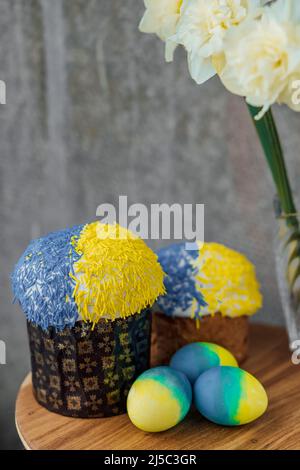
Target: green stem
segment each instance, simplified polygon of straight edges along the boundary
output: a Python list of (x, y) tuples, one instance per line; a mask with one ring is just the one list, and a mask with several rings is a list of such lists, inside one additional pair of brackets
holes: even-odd
[(260, 120), (256, 120), (255, 117), (259, 112), (260, 108), (255, 107), (248, 105), (249, 110), (251, 115), (263, 148), (276, 188), (282, 210), (285, 215), (287, 215), (287, 224), (299, 227), (296, 209), (285, 163), (283, 152), (278, 133), (271, 109), (270, 108)]

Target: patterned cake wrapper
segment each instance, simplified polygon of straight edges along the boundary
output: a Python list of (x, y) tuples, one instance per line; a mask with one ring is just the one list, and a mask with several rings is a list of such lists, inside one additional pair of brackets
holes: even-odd
[(125, 319), (118, 319), (114, 321), (101, 320), (93, 329), (85, 323), (80, 321), (72, 328), (57, 333), (53, 328), (46, 332), (39, 327), (27, 322), (31, 355), (33, 392), (39, 404), (53, 412), (71, 417), (86, 418), (107, 417), (121, 414), (126, 412), (126, 401), (129, 390), (135, 379), (143, 372), (149, 368), (150, 353), (151, 316), (149, 309)]

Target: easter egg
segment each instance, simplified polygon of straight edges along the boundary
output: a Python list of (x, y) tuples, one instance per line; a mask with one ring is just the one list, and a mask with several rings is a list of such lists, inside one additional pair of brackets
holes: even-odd
[(185, 417), (189, 410), (192, 398), (192, 391), (190, 383), (182, 373), (165, 366), (150, 369), (139, 376), (132, 386), (129, 392), (127, 402), (127, 409), (129, 418), (136, 427), (147, 432), (157, 432), (164, 431), (176, 425)]
[(240, 425), (249, 423), (260, 417), (266, 411), (268, 404), (268, 398), (265, 389), (257, 379), (247, 372), (239, 368), (227, 366), (223, 366), (210, 369), (200, 375), (194, 385), (194, 399), (197, 410), (205, 417), (216, 424), (232, 426)]
[(195, 342), (187, 345), (178, 350), (172, 357), (170, 363), (171, 367), (185, 374), (192, 384), (193, 384), (202, 373), (211, 368), (218, 366), (229, 366), (238, 367), (238, 363), (234, 357), (229, 351), (222, 347), (212, 343), (200, 342)]

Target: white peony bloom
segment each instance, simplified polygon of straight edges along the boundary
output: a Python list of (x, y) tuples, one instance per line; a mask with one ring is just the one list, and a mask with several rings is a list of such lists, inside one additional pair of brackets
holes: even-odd
[(168, 62), (172, 60), (177, 44), (170, 38), (175, 34), (178, 21), (180, 17), (180, 11), (182, 3), (182, 0), (144, 0), (146, 10), (139, 26), (140, 31), (146, 33), (154, 33), (162, 40), (166, 42), (166, 50), (165, 57)]
[(270, 6), (265, 7), (264, 13), (260, 19), (246, 21), (227, 35), (225, 54), (226, 65), (220, 75), (222, 82), (232, 93), (244, 96), (249, 104), (263, 108), (257, 117), (259, 120), (274, 102), (284, 102), (292, 106), (292, 90), (295, 80), (300, 79), (300, 0), (279, 0)]
[(222, 54), (224, 51), (224, 40), (229, 30), (238, 25), (251, 15), (258, 14), (261, 4), (261, 0), (183, 0), (180, 17), (174, 38), (177, 43), (183, 45), (188, 53), (188, 58), (190, 73), (194, 80), (199, 84), (204, 82), (217, 73), (222, 62)]

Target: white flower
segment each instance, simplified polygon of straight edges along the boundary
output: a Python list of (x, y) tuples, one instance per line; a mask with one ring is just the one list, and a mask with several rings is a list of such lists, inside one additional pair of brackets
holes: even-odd
[(212, 77), (218, 71), (218, 67), (222, 61), (222, 54), (224, 50), (224, 40), (229, 30), (238, 25), (250, 15), (258, 14), (258, 8), (261, 4), (260, 0), (184, 0), (182, 5), (180, 18), (174, 36), (174, 40), (185, 47), (188, 53), (188, 59), (190, 72), (195, 81), (200, 84)]
[(276, 101), (289, 103), (291, 96), (292, 78), (297, 79), (297, 69), (300, 77), (300, 0), (279, 0), (270, 6), (265, 7), (264, 13), (260, 19), (246, 21), (237, 28), (229, 33), (226, 40), (225, 60), (226, 64), (220, 76), (224, 84), (231, 92), (246, 97), (247, 102), (252, 105), (263, 108), (257, 117), (258, 120), (269, 108)]
[(182, 0), (144, 0), (146, 10), (139, 26), (140, 31), (146, 33), (154, 33), (162, 40), (166, 42), (166, 54), (165, 52), (166, 61), (170, 61), (173, 59), (173, 55), (177, 45), (171, 38), (175, 33), (177, 24), (180, 16), (180, 11), (182, 3)]

